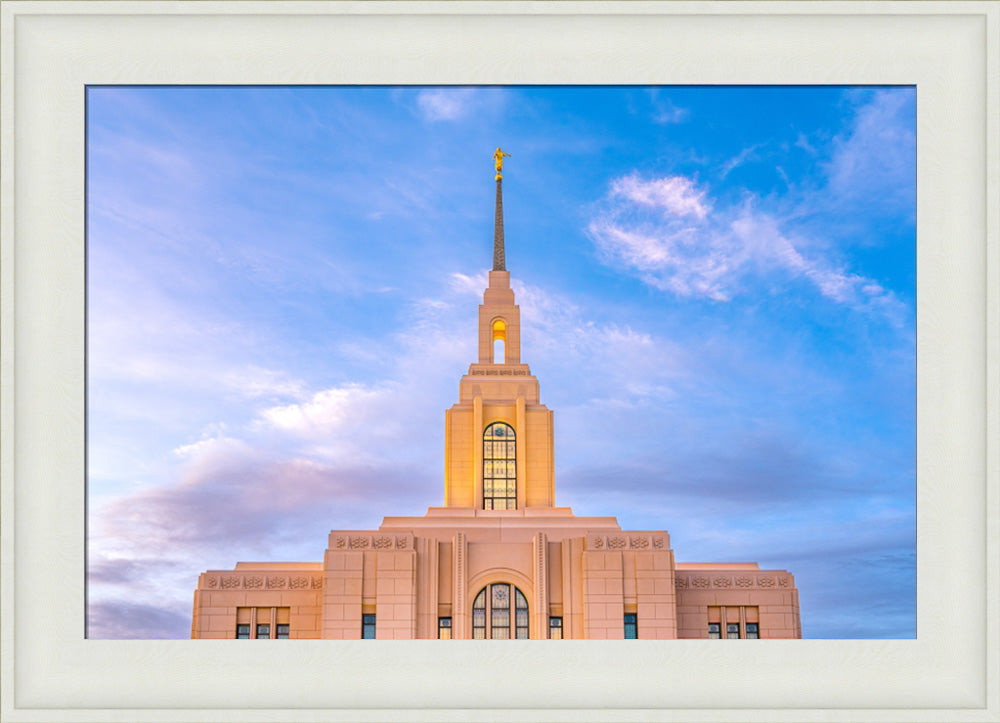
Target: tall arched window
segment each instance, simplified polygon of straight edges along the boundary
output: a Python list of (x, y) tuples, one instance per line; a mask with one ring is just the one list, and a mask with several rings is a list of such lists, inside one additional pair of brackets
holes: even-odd
[[(473, 604), (473, 639), (527, 639), (529, 635), (529, 620), (527, 600), (521, 591), (508, 583), (494, 583), (483, 588), (477, 595)], [(512, 609), (511, 591), (513, 591), (513, 616)]]
[(516, 449), (515, 432), (511, 426), (502, 422), (494, 422), (485, 429), (483, 440), (483, 510), (516, 510)]

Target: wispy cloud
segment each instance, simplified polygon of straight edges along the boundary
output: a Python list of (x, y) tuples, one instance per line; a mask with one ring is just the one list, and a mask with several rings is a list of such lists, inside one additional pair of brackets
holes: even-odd
[(738, 167), (743, 165), (750, 160), (757, 159), (756, 152), (763, 144), (756, 144), (741, 150), (739, 154), (725, 162), (722, 166), (719, 173), (720, 178), (725, 179), (731, 171)]
[(648, 285), (686, 297), (702, 297), (724, 302), (739, 294), (749, 281), (767, 278), (784, 285), (796, 279), (805, 279), (826, 298), (855, 309), (882, 313), (897, 321), (903, 309), (893, 293), (874, 280), (844, 268), (819, 254), (819, 244), (784, 231), (779, 217), (758, 208), (759, 202), (749, 196), (737, 205), (722, 205), (710, 198), (706, 188), (697, 186), (695, 179), (673, 176), (642, 180), (633, 174), (612, 180), (599, 212), (591, 219), (586, 230), (605, 259), (639, 275)]
[(662, 97), (660, 89), (650, 89), (648, 92), (653, 109), (652, 116), (652, 121), (659, 125), (674, 124), (684, 122), (690, 115), (689, 109), (678, 107), (668, 98)]
[(706, 200), (706, 191), (697, 188), (692, 180), (679, 176), (645, 180), (640, 179), (636, 173), (626, 177), (613, 180), (611, 184), (611, 195), (641, 205), (662, 209), (666, 214), (679, 217), (692, 216), (702, 220), (712, 207)]
[(495, 88), (473, 88), (453, 87), (428, 89), (420, 91), (416, 98), (417, 107), (424, 119), (432, 122), (449, 121), (453, 122), (465, 119), (478, 110), (498, 107), (502, 102), (503, 90)]
[(858, 103), (852, 125), (847, 131), (834, 139), (832, 156), (825, 166), (832, 190), (842, 196), (867, 200), (878, 204), (906, 202), (911, 203), (915, 197), (916, 143), (914, 119), (915, 115), (915, 93), (900, 89), (891, 91), (879, 90), (872, 93), (854, 93)]

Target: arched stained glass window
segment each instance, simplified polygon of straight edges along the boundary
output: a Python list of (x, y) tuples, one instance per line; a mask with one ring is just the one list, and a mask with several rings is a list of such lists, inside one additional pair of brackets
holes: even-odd
[(485, 429), (483, 440), (483, 510), (516, 510), (516, 449), (515, 432), (511, 426), (502, 422), (494, 422)]
[[(527, 600), (521, 591), (508, 583), (494, 583), (483, 588), (477, 595), (473, 603), (473, 639), (529, 639), (529, 614)], [(513, 608), (511, 596), (513, 590)]]

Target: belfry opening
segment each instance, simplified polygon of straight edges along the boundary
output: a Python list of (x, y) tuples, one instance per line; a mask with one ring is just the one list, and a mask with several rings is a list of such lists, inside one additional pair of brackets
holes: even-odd
[(576, 516), (570, 508), (555, 506), (554, 413), (540, 401), (539, 381), (521, 359), (520, 314), (507, 270), (502, 207), (502, 166), (507, 154), (497, 147), (494, 157), (497, 184), (493, 263), (479, 308), (477, 357), (459, 381), (457, 401), (444, 411), (444, 503), (416, 516), (386, 516), (376, 530), (330, 530), (324, 550), (317, 545), (318, 560), (303, 562), (238, 562), (233, 569), (201, 572), (194, 596), (192, 631), (193, 638), (468, 639), (696, 638), (707, 639), (801, 638), (798, 595), (792, 574), (782, 569), (762, 569), (754, 562), (677, 562), (666, 530), (623, 530), (614, 516)]
[(506, 324), (502, 319), (496, 319), (492, 325), (493, 355), (492, 363), (496, 364), (505, 364)]

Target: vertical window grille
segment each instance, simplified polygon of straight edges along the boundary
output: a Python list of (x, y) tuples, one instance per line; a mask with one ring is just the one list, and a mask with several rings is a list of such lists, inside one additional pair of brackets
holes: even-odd
[(549, 639), (563, 639), (562, 617), (549, 617)]
[(487, 588), (483, 588), (478, 594), (473, 603), (473, 639), (486, 639), (486, 598)]
[(721, 639), (721, 627), (720, 623), (708, 623), (708, 635), (709, 639)]
[(491, 589), (491, 608), (490, 623), (492, 639), (510, 639), (510, 584), (492, 584)]
[(518, 639), (529, 639), (529, 624), (528, 605), (526, 599), (519, 589), (514, 588), (515, 594), (515, 637)]
[(256, 639), (265, 639), (270, 638), (270, 624), (258, 624), (256, 627)]
[(362, 617), (362, 639), (375, 639), (376, 617), (374, 614), (364, 614)]
[(746, 625), (746, 639), (759, 639), (759, 623), (752, 623), (748, 622)]
[(637, 639), (637, 614), (633, 613), (624, 613), (624, 635), (625, 639)]
[(740, 627), (739, 623), (727, 623), (726, 628), (727, 632), (726, 639), (740, 639)]
[(236, 639), (250, 639), (250, 624), (238, 624), (236, 631)]
[(438, 639), (452, 639), (452, 619), (449, 617), (439, 617)]
[[(507, 583), (494, 583), (483, 588), (474, 599), (472, 611), (473, 639), (529, 639), (529, 610), (527, 599), (519, 589)], [(513, 591), (513, 610), (511, 599)]]
[(502, 422), (494, 422), (485, 429), (483, 440), (483, 508), (489, 510), (516, 510), (516, 445), (515, 432), (511, 426)]

